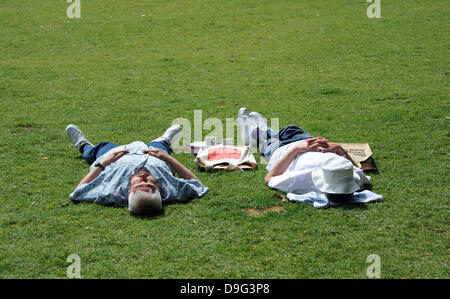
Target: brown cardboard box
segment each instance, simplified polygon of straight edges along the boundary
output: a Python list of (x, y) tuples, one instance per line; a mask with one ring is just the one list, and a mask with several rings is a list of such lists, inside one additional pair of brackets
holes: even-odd
[(364, 171), (375, 171), (377, 170), (374, 162), (372, 158), (372, 151), (368, 143), (340, 143), (341, 146), (347, 151), (349, 155), (356, 163), (358, 167)]

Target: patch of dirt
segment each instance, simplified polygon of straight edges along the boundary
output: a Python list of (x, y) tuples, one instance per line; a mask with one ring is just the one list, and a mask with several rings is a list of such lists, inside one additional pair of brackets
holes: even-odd
[(247, 213), (249, 216), (256, 217), (262, 216), (269, 212), (285, 212), (286, 210), (284, 207), (280, 206), (275, 206), (262, 210), (258, 210), (255, 208), (253, 208), (247, 209)]
[(281, 199), (282, 202), (286, 202), (288, 201), (286, 197), (280, 194), (273, 194), (273, 197), (276, 198)]

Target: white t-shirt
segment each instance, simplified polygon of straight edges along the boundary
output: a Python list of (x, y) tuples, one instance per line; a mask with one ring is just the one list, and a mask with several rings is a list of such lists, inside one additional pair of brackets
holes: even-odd
[[(310, 192), (315, 192), (322, 193), (313, 183), (311, 175), (313, 169), (318, 166), (332, 155), (337, 155), (333, 153), (311, 152), (301, 153), (296, 159), (294, 159), (285, 172), (281, 175), (272, 177), (268, 184), (269, 187), (287, 193), (304, 194)], [(270, 171), (275, 164), (290, 151), (292, 147), (301, 143), (306, 143), (306, 140), (300, 140), (281, 147), (275, 150), (270, 159), (266, 167), (267, 171)], [(365, 184), (369, 182), (369, 180), (364, 174), (361, 169), (354, 167), (354, 169), (361, 178), (361, 188)]]

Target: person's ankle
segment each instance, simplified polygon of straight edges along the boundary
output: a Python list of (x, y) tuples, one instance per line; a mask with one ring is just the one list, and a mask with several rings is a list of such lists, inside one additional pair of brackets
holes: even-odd
[(89, 144), (87, 142), (83, 144), (79, 147), (79, 151), (82, 153), (80, 154), (84, 154), (84, 147)]

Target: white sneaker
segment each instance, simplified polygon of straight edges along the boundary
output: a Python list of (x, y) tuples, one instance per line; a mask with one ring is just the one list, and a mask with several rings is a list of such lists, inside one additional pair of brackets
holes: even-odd
[(247, 108), (243, 107), (241, 109), (240, 107), (238, 114), (238, 118), (241, 117), (241, 118), (245, 118), (249, 116), (249, 113)]
[(256, 118), (261, 118), (265, 119), (264, 118), (260, 113), (256, 112), (251, 112), (249, 115), (249, 117)]
[(169, 145), (170, 146), (180, 138), (183, 128), (182, 126), (178, 124), (174, 124), (166, 130), (162, 136), (154, 140), (155, 141), (166, 141)]
[(257, 125), (258, 129), (257, 133), (256, 131), (256, 136), (253, 136), (253, 138), (257, 138), (255, 139), (262, 138), (267, 135), (265, 135), (268, 129), (267, 121), (260, 113), (256, 112), (252, 112), (249, 114), (249, 118), (255, 121)]
[(254, 119), (258, 122), (258, 126), (263, 130), (267, 130), (267, 122), (266, 118), (263, 117), (260, 113), (256, 112), (251, 112), (249, 115), (250, 118)]
[(247, 124), (247, 120), (249, 115), (248, 109), (244, 107), (243, 107), (239, 109), (238, 114), (237, 120), (241, 133), (241, 140), (243, 145), (249, 145), (249, 129)]
[(244, 107), (239, 109), (237, 121), (240, 128), (241, 134), (241, 140), (244, 145), (249, 145), (252, 147), (257, 147), (257, 141), (258, 123), (256, 120), (256, 118), (252, 118), (250, 114), (249, 113), (247, 108)]
[(67, 126), (65, 130), (67, 135), (73, 146), (77, 147), (79, 151), (83, 145), (88, 144), (92, 146), (94, 146), (87, 139), (83, 134), (82, 131), (75, 125), (71, 124)]

